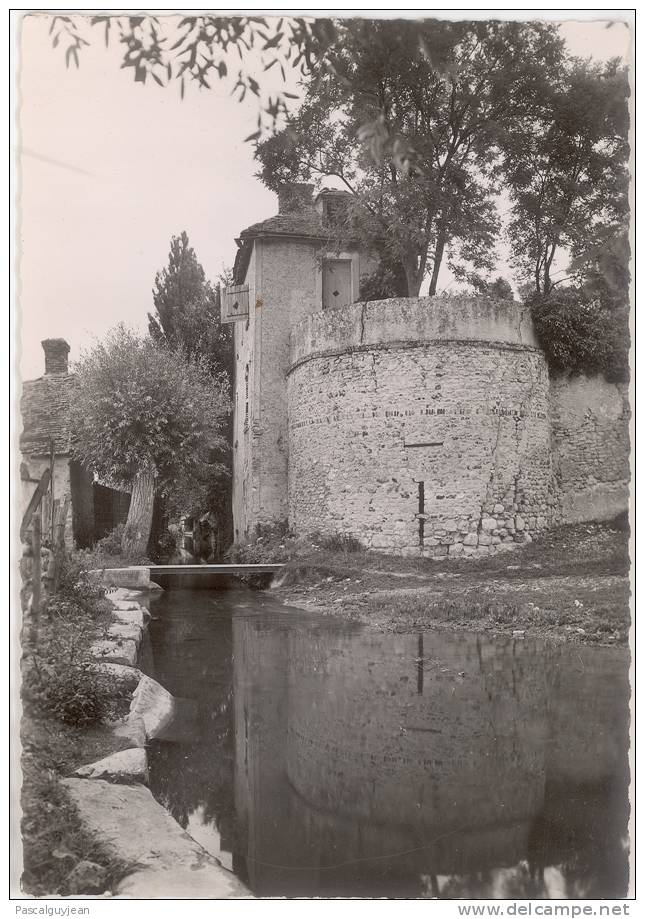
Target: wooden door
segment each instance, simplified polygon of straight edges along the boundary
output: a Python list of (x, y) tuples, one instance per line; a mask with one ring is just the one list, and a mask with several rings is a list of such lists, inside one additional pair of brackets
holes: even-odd
[(352, 262), (348, 259), (325, 259), (323, 263), (322, 294), (322, 303), (323, 309), (330, 309), (345, 306), (352, 302), (351, 277)]

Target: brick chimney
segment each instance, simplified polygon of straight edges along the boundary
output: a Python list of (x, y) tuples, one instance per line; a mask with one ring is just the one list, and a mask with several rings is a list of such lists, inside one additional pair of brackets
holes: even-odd
[(47, 339), (41, 342), (45, 355), (45, 374), (63, 373), (68, 374), (68, 355), (70, 348), (69, 344), (63, 339), (59, 338)]
[(313, 206), (313, 197), (314, 185), (305, 183), (286, 183), (278, 189), (279, 211), (280, 214), (285, 214), (300, 213), (304, 210)]

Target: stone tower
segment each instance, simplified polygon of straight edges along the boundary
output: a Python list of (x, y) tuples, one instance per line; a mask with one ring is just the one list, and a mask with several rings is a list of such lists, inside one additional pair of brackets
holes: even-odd
[(288, 512), (287, 493), (288, 455), (286, 374), (289, 364), (289, 339), (292, 328), (305, 317), (326, 308), (346, 306), (358, 299), (360, 278), (375, 264), (352, 243), (338, 244), (328, 222), (334, 207), (342, 206), (346, 193), (328, 190), (314, 198), (312, 185), (289, 185), (280, 190), (278, 215), (245, 229), (237, 240), (238, 248), (234, 269), (234, 286), (226, 290), (222, 298), (222, 321), (235, 323), (234, 452), (233, 512), (236, 541), (255, 534), (262, 527), (286, 523)]

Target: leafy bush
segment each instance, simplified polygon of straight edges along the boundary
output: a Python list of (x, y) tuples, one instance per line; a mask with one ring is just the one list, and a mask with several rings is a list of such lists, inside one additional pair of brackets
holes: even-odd
[(95, 633), (94, 623), (78, 616), (80, 607), (59, 599), (56, 608), (62, 613), (61, 618), (54, 619), (41, 630), (36, 651), (24, 660), (23, 698), (42, 712), (54, 717), (66, 724), (84, 727), (117, 717), (127, 705), (123, 691), (112, 676), (98, 671), (89, 651), (89, 644)]
[(178, 535), (167, 529), (160, 534), (155, 547), (155, 556), (156, 560), (172, 558), (177, 551), (178, 545)]
[(115, 556), (121, 554), (121, 547), (123, 535), (125, 527), (125, 523), (120, 523), (110, 532), (96, 543), (96, 548), (108, 555)]
[(536, 295), (528, 301), (539, 342), (544, 350), (551, 369), (559, 373), (568, 372), (591, 375), (602, 372), (609, 381), (626, 381), (629, 377), (629, 341), (628, 314), (626, 310), (610, 310), (597, 299), (588, 299), (579, 291), (574, 288), (554, 288), (548, 296)]
[(87, 572), (87, 567), (84, 563), (84, 553), (81, 551), (72, 555), (64, 554), (59, 561), (57, 593), (49, 599), (50, 604), (66, 601), (75, 604), (88, 612), (92, 612), (95, 605), (105, 598), (105, 589), (90, 579)]
[(95, 661), (90, 653), (90, 645), (96, 638), (101, 636), (112, 621), (111, 604), (105, 597), (105, 590), (91, 580), (83, 566), (83, 552), (61, 557), (57, 592), (48, 598), (44, 606), (34, 648), (24, 659), (23, 674), (23, 698), (39, 712), (71, 725), (86, 726), (114, 717), (124, 706), (123, 692), (114, 678), (97, 670)]
[(101, 539), (97, 541), (93, 548), (78, 550), (76, 554), (76, 559), (79, 567), (88, 570), (102, 569), (114, 567), (126, 567), (132, 565), (143, 565), (150, 564), (150, 559), (144, 555), (122, 552), (121, 543), (125, 524), (121, 523)]
[(119, 703), (120, 695), (106, 677), (96, 672), (90, 661), (77, 661), (71, 664), (56, 659), (34, 656), (30, 679), (25, 681), (25, 696), (32, 702), (38, 704), (39, 708), (66, 724), (84, 727), (117, 717), (121, 707)]
[(263, 527), (258, 536), (244, 544), (234, 544), (226, 554), (227, 559), (233, 563), (260, 564), (283, 563), (310, 555), (321, 550), (350, 554), (364, 551), (364, 547), (355, 537), (345, 534), (333, 534), (327, 537), (317, 533), (299, 537), (287, 532), (283, 524), (269, 527)]

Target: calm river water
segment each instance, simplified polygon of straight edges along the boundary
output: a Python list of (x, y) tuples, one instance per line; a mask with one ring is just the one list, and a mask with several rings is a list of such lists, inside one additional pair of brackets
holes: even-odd
[(153, 602), (148, 671), (180, 700), (168, 740), (154, 742), (150, 748), (151, 790), (186, 830), (260, 896), (511, 897), (621, 897), (628, 883), (628, 655), (625, 650), (567, 645), (549, 649), (538, 643), (466, 633), (422, 632), (412, 635), (380, 634), (344, 622), (284, 608), (266, 593), (238, 590), (169, 590)]

